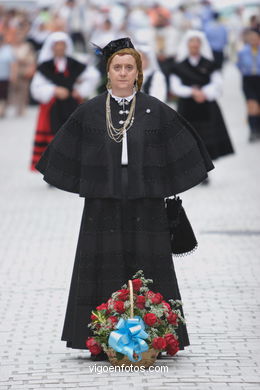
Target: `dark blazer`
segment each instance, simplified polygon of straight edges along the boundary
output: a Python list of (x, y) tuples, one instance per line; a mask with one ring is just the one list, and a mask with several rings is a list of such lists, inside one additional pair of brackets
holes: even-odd
[[(128, 147), (128, 199), (147, 197), (167, 197), (187, 190), (203, 181), (207, 176), (207, 172), (215, 168), (203, 142), (197, 133), (186, 120), (166, 104), (153, 97), (141, 92), (136, 93), (136, 107), (134, 123), (127, 133)], [(89, 198), (97, 197), (102, 198), (121, 198), (121, 161), (122, 143), (117, 143), (109, 137), (106, 126), (105, 104), (108, 91), (80, 105), (60, 129), (43, 154), (36, 167), (44, 176), (45, 181), (63, 190), (79, 194), (79, 196)], [(122, 108), (115, 100), (111, 98), (111, 113), (114, 126), (120, 127), (118, 119), (122, 119), (118, 112)]]

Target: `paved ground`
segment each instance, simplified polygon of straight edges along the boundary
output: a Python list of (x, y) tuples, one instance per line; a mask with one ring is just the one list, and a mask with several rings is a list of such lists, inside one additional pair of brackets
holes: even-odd
[(260, 389), (259, 358), (260, 351), (259, 284), (260, 190), (259, 179), (260, 143), (248, 145), (244, 103), (239, 88), (239, 76), (231, 65), (225, 69), (225, 92), (221, 102), (236, 150), (236, 155), (216, 162), (216, 168), (211, 174), (212, 182), (209, 187), (199, 186), (182, 195), (183, 203), (196, 231), (200, 249), (192, 255), (174, 260), (185, 310), (191, 346), (172, 358), (157, 361), (156, 366), (168, 366), (168, 373), (90, 373), (90, 367), (109, 366), (108, 362), (95, 363), (90, 361), (88, 351), (68, 349), (60, 340), (83, 205), (83, 200), (76, 195), (48, 187), (39, 174), (33, 174), (27, 169), (30, 157), (36, 110), (32, 107), (24, 119), (10, 118), (0, 121), (1, 159), (0, 167), (1, 183), (0, 224), (1, 256), (0, 355), (1, 359), (0, 378), (0, 389), (66, 389), (70, 388), (95, 389), (172, 389), (253, 390)]

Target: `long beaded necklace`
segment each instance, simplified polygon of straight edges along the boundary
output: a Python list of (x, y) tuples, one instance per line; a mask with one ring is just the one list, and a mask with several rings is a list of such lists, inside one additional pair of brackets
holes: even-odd
[(134, 117), (136, 102), (136, 96), (134, 96), (132, 100), (131, 105), (126, 121), (125, 121), (123, 126), (119, 128), (116, 128), (113, 126), (111, 114), (110, 99), (110, 93), (107, 94), (106, 103), (106, 122), (107, 130), (109, 137), (113, 139), (116, 142), (121, 142), (123, 138), (124, 132), (128, 131), (132, 125), (134, 121)]

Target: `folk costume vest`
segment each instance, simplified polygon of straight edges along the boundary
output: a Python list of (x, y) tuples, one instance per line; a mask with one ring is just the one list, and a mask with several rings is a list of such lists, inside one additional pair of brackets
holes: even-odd
[[(197, 103), (192, 97), (182, 97), (178, 99), (177, 108), (179, 114), (183, 116), (194, 126), (206, 145), (207, 149), (212, 160), (222, 156), (228, 155), (234, 153), (234, 149), (222, 114), (218, 104), (216, 100), (207, 100), (201, 103)], [(215, 64), (203, 57), (201, 57), (197, 65), (193, 66), (187, 59), (175, 65), (173, 71), (181, 80), (184, 85), (190, 87), (195, 86), (200, 88), (210, 83), (211, 75), (215, 70)]]
[[(136, 95), (136, 107), (134, 123), (127, 133), (128, 143), (128, 198), (131, 199), (148, 197), (153, 198), (171, 196), (187, 190), (203, 181), (207, 176), (207, 172), (214, 168), (203, 141), (189, 123), (173, 109), (159, 100), (142, 92), (138, 91)], [(60, 189), (78, 194), (82, 197), (89, 198), (121, 198), (121, 161), (122, 143), (117, 143), (108, 136), (106, 127), (105, 104), (108, 91), (80, 105), (60, 129), (42, 156), (36, 167), (44, 176), (44, 180)], [(111, 112), (113, 123), (117, 128), (120, 119), (118, 102), (111, 98)]]
[[(60, 72), (56, 69), (55, 64), (53, 59), (45, 62), (39, 65), (38, 70), (44, 76), (50, 81), (57, 86), (63, 87), (67, 88), (71, 93), (76, 80), (80, 75), (86, 68), (87, 66), (70, 57), (67, 57), (67, 66), (64, 72)], [(77, 100), (70, 95), (67, 99), (62, 100), (57, 98), (54, 99), (50, 112), (50, 119), (51, 129), (54, 134), (58, 131), (62, 124), (67, 120), (69, 116), (77, 107), (79, 103)]]
[[(214, 72), (215, 68), (213, 61), (210, 61), (202, 57), (196, 66), (190, 64), (188, 58), (180, 63), (176, 63), (174, 67), (174, 73), (179, 76), (182, 82), (185, 86), (201, 88), (209, 83), (211, 75)], [(206, 120), (210, 119), (210, 111), (211, 109), (209, 100), (199, 104), (191, 97), (179, 99), (178, 104), (178, 112), (185, 116), (186, 119), (190, 121), (202, 120)]]

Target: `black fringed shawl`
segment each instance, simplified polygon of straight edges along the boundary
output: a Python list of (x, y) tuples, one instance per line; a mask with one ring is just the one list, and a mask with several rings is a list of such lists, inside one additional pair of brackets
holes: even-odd
[[(129, 180), (128, 199), (147, 197), (165, 197), (180, 193), (198, 184), (207, 177), (207, 172), (214, 168), (205, 146), (198, 134), (186, 120), (166, 104), (155, 98), (139, 91), (136, 95), (136, 108), (134, 124), (127, 133), (128, 153), (128, 176)], [(106, 128), (105, 107), (107, 91), (100, 95), (80, 105), (60, 129), (42, 156), (36, 167), (44, 176), (44, 180), (60, 189), (79, 194), (79, 196), (88, 198), (99, 197), (121, 198), (120, 182), (121, 178), (121, 161), (122, 143), (117, 143), (108, 136)], [(119, 128), (117, 119), (121, 119), (118, 113), (120, 107), (115, 100), (111, 98), (111, 107), (113, 123)]]

